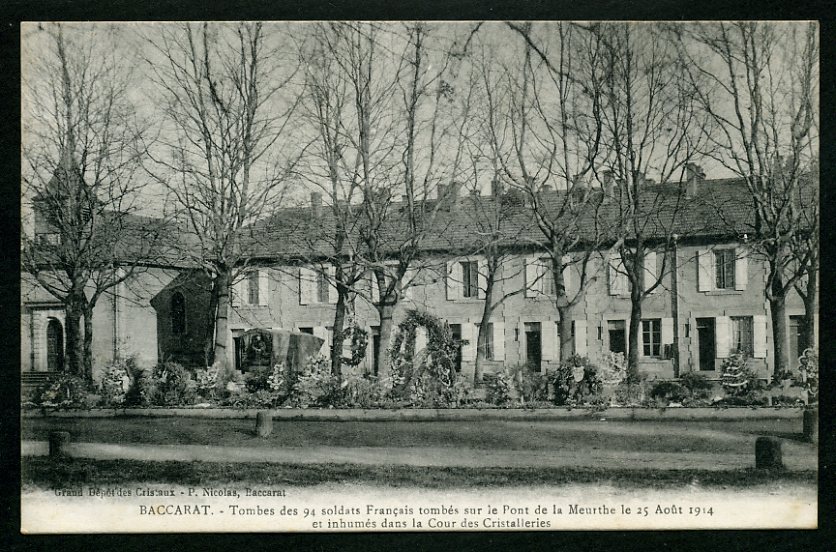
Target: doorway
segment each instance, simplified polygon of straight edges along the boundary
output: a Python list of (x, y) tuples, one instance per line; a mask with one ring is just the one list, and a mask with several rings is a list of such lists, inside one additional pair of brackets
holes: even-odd
[(615, 353), (621, 353), (626, 355), (626, 325), (624, 320), (612, 320), (608, 322), (609, 351)]
[(64, 342), (63, 329), (60, 321), (54, 318), (50, 318), (47, 325), (47, 371), (52, 372), (59, 372), (63, 370), (64, 360)]
[(380, 334), (380, 330), (379, 326), (371, 326), (372, 340), (372, 372), (374, 376), (378, 376), (379, 372), (379, 360), (381, 339)]
[(455, 372), (461, 372), (462, 364), (462, 328), (461, 324), (450, 324), (451, 331), (453, 340), (456, 346), (456, 355), (454, 360)]
[(525, 323), (526, 353), (527, 366), (534, 372), (541, 372), (542, 354), (541, 325), (538, 321), (533, 323)]
[(698, 361), (699, 371), (715, 371), (716, 348), (715, 323), (715, 318), (697, 318)]

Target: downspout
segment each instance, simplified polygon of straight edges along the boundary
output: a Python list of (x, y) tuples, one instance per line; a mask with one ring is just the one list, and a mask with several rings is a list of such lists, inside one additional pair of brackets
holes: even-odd
[(673, 245), (671, 264), (672, 311), (672, 315), (674, 320), (673, 327), (673, 368), (674, 378), (680, 378), (680, 358), (679, 335), (679, 309), (678, 278), (678, 246), (677, 241), (678, 237), (675, 233), (672, 237)]
[(35, 344), (35, 317), (33, 309), (29, 309), (29, 321), (30, 343), (30, 371), (37, 371), (37, 368), (35, 364), (36, 357)]

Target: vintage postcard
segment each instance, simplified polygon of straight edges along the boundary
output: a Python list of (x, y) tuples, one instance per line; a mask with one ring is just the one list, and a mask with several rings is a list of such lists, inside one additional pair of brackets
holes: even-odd
[(816, 22), (400, 21), (218, 22), (41, 22), (21, 24), (22, 82), (21, 446), (21, 533), (524, 531), (818, 527), (819, 28)]

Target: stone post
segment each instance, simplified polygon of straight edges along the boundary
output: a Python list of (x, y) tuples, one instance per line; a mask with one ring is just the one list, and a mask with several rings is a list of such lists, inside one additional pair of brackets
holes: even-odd
[(803, 432), (804, 440), (813, 443), (818, 443), (818, 409), (805, 409), (803, 412)]
[(771, 437), (758, 437), (756, 441), (755, 452), (755, 459), (756, 469), (773, 470), (780, 470), (784, 468), (782, 456), (781, 440)]
[(272, 431), (272, 414), (268, 411), (265, 410), (257, 412), (256, 423), (256, 434), (260, 437), (266, 437), (270, 435)]
[(49, 458), (55, 458), (66, 457), (67, 455), (66, 447), (70, 442), (71, 437), (69, 432), (61, 431), (54, 431), (49, 433), (48, 443), (49, 441)]

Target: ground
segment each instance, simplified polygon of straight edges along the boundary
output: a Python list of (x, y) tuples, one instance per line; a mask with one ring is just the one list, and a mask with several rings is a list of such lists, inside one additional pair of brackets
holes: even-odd
[[(56, 429), (70, 432), (79, 457), (56, 463), (35, 455), (24, 459), (24, 484), (47, 485), (68, 482), (148, 481), (171, 482), (271, 481), (305, 486), (333, 480), (396, 486), (486, 486), (585, 483), (674, 487), (694, 483), (716, 486), (741, 486), (782, 481), (814, 485), (816, 478), (816, 446), (800, 441), (800, 420), (761, 420), (686, 422), (660, 421), (555, 421), (381, 422), (275, 421), (271, 437), (255, 437), (253, 420), (182, 418), (28, 418), (23, 423), (24, 454), (45, 455), (47, 434)], [(755, 440), (760, 434), (782, 438), (787, 471), (778, 476), (753, 470)], [(242, 462), (248, 462), (245, 470), (236, 468)]]

